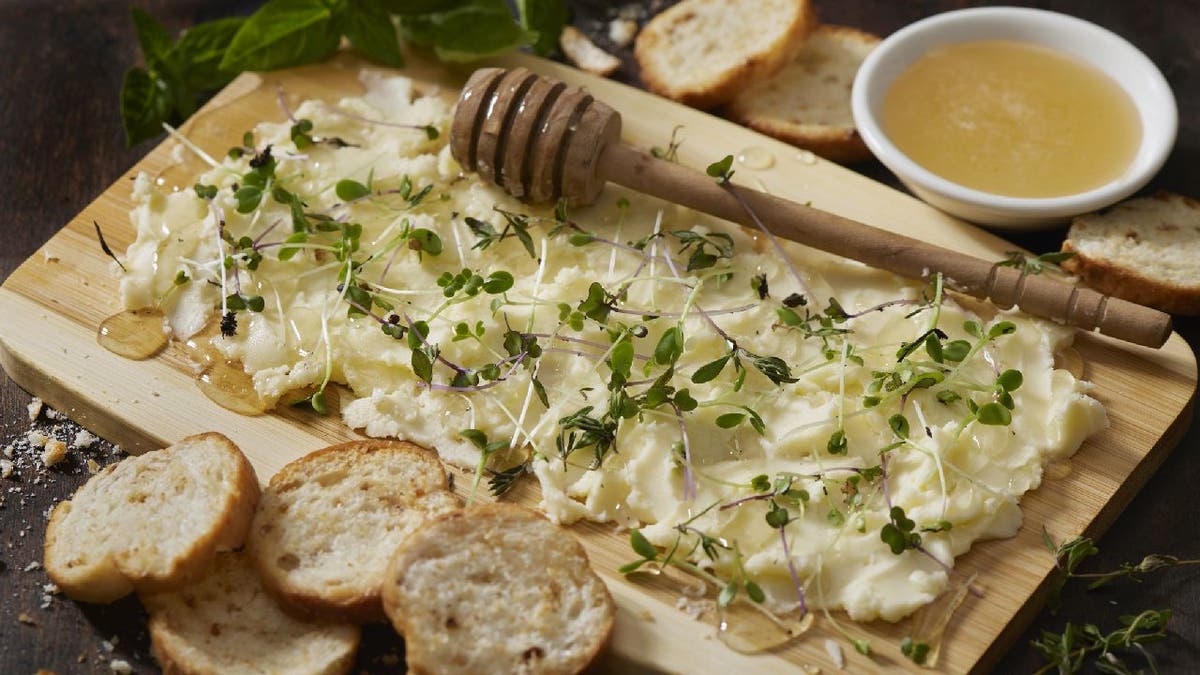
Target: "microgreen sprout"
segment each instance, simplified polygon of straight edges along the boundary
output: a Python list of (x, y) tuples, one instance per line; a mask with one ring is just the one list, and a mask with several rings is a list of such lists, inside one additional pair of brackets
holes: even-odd
[(487, 434), (479, 429), (469, 428), (460, 431), (459, 435), (472, 443), (479, 451), (479, 456), (474, 474), (471, 491), (467, 500), (468, 507), (473, 500), (477, 489), (489, 459), (498, 452), (509, 450), (509, 444), (504, 440), (489, 441)]
[(1037, 275), (1048, 269), (1061, 272), (1061, 263), (1076, 256), (1074, 251), (1060, 251), (1046, 253), (1031, 257), (1020, 251), (1006, 251), (1005, 258), (995, 263), (996, 266), (1005, 267), (1012, 267), (1020, 270), (1023, 275)]
[(730, 181), (735, 172), (732, 169), (733, 159), (733, 155), (727, 155), (721, 159), (712, 163), (706, 169), (706, 173), (711, 177), (715, 178), (719, 184), (727, 185)]
[(687, 264), (686, 271), (690, 272), (695, 270), (713, 267), (721, 259), (731, 260), (734, 252), (734, 246), (732, 238), (727, 234), (720, 232), (703, 234), (690, 230), (677, 230), (668, 233), (681, 241), (680, 254), (692, 249)]
[(902, 640), (900, 646), (901, 653), (915, 664), (919, 665), (923, 665), (928, 657), (930, 647), (927, 643), (914, 641), (911, 637), (906, 636)]
[(683, 141), (678, 138), (679, 131), (683, 128), (682, 125), (676, 125), (673, 129), (667, 147), (656, 146), (650, 147), (650, 154), (657, 158), (672, 162), (678, 162), (677, 153), (678, 149)]

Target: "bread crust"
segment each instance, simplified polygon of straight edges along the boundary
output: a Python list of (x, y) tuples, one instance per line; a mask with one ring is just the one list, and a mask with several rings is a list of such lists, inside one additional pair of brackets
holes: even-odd
[[(389, 565), (383, 588), (384, 607), (395, 630), (409, 640), (413, 637), (422, 618), (419, 612), (410, 612), (399, 586), (408, 568), (426, 555), (426, 538), (456, 540), (472, 528), (487, 520), (512, 522), (519, 521), (538, 521), (557, 528), (544, 515), (526, 508), (507, 503), (490, 503), (439, 516), (425, 523), (394, 555)], [(588, 634), (596, 638), (587, 655), (568, 672), (586, 672), (595, 665), (610, 641), (615, 617), (615, 605), (606, 586), (590, 567), (586, 550), (575, 538), (561, 530), (561, 542), (571, 555), (580, 561), (584, 575), (593, 578), (591, 602), (606, 609), (600, 626), (592, 626)], [(434, 673), (417, 659), (415, 652), (408, 661), (409, 673)], [(568, 671), (534, 670), (539, 673), (556, 673)], [(447, 672), (445, 668), (436, 672)]]
[(815, 10), (809, 0), (798, 0), (798, 11), (778, 38), (764, 45), (746, 46), (743, 58), (735, 65), (715, 75), (708, 81), (691, 86), (677, 83), (673, 74), (658, 69), (655, 54), (672, 48), (672, 30), (677, 24), (686, 23), (698, 11), (702, 11), (706, 0), (685, 0), (654, 17), (639, 33), (635, 42), (634, 54), (639, 66), (642, 81), (650, 91), (693, 107), (703, 109), (712, 108), (727, 102), (748, 84), (766, 78), (781, 68), (803, 44), (803, 39), (815, 28), (817, 21)]
[[(851, 163), (869, 159), (872, 155), (850, 119), (850, 126), (834, 126), (820, 123), (794, 122), (760, 109), (749, 90), (743, 88), (729, 103), (725, 111), (729, 118), (762, 133), (806, 149), (826, 159), (841, 163)], [(819, 35), (843, 41), (850, 41), (873, 45), (880, 41), (879, 37), (852, 27), (824, 24), (816, 27), (809, 37), (810, 41)], [(788, 72), (786, 64), (772, 78), (787, 78)], [(803, 51), (803, 47), (792, 58), (798, 58)]]
[(1105, 259), (1089, 257), (1080, 252), (1068, 239), (1063, 245), (1063, 250), (1074, 252), (1076, 256), (1061, 263), (1063, 269), (1076, 276), (1087, 286), (1102, 293), (1159, 309), (1167, 313), (1192, 316), (1200, 314), (1200, 292), (1194, 291), (1147, 277)]
[[(68, 552), (86, 544), (63, 541), (62, 529), (75, 504), (65, 500), (54, 508), (47, 528), (44, 546), (44, 565), (48, 575), (69, 597), (83, 602), (102, 603), (112, 602), (133, 591), (154, 592), (178, 588), (204, 575), (219, 550), (240, 547), (245, 540), (259, 497), (259, 485), (253, 467), (239, 449), (223, 434), (209, 432), (187, 437), (160, 452), (170, 451), (187, 443), (214, 443), (233, 465), (232, 487), (222, 498), (220, 513), (210, 530), (198, 533), (187, 548), (168, 561), (167, 569), (161, 573), (137, 570), (136, 559), (145, 554), (135, 549), (121, 548), (106, 552), (103, 559), (83, 570), (72, 569)], [(135, 457), (106, 468), (87, 482), (107, 478), (117, 471), (137, 471)]]
[[(448, 480), (443, 465), (434, 453), (418, 445), (404, 441), (366, 439), (347, 442), (315, 451), (286, 465), (271, 478), (254, 519), (247, 549), (267, 592), (272, 595), (289, 614), (305, 620), (318, 619), (362, 623), (386, 621), (379, 587), (364, 588), (355, 593), (340, 592), (336, 595), (327, 590), (297, 583), (281, 573), (274, 560), (287, 553), (270, 534), (277, 525), (272, 514), (267, 513), (268, 504), (289, 485), (309, 480), (304, 471), (330, 460), (345, 460), (349, 453), (396, 453), (403, 456), (403, 461), (420, 463), (423, 469), (436, 475), (435, 482), (449, 499)], [(424, 499), (428, 495), (415, 495)], [(440, 496), (430, 499), (444, 499)]]
[[(1075, 218), (1062, 249), (1076, 254), (1062, 263), (1063, 269), (1077, 276), (1088, 286), (1103, 293), (1160, 309), (1168, 313), (1184, 315), (1200, 315), (1200, 272), (1195, 277), (1195, 285), (1183, 286), (1158, 278), (1110, 258), (1085, 253), (1077, 241), (1086, 236), (1096, 239), (1109, 238), (1122, 238), (1131, 235), (1120, 232), (1124, 228), (1116, 221), (1101, 222), (1128, 213), (1130, 232), (1135, 234), (1147, 224), (1137, 220), (1146, 217), (1155, 218), (1161, 216), (1156, 210), (1180, 206), (1189, 210), (1193, 223), (1200, 223), (1200, 202), (1162, 190), (1152, 197), (1129, 200), (1103, 211)], [(1144, 206), (1155, 211), (1134, 211), (1133, 206)], [(1103, 231), (1093, 233), (1085, 232), (1089, 225)]]

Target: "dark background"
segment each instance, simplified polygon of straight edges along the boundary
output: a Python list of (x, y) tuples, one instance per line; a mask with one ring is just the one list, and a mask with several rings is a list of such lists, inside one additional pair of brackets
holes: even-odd
[[(124, 148), (117, 99), (123, 71), (139, 59), (126, 0), (0, 0), (0, 277), (4, 277), (152, 147), (154, 142)], [(139, 672), (153, 672), (141, 609), (130, 599), (109, 607), (79, 606), (59, 596), (44, 597), (45, 573), (29, 564), (40, 559), (46, 512), (53, 503), (66, 497), (86, 479), (85, 459), (105, 464), (118, 457), (102, 443), (45, 471), (22, 438), (31, 425), (26, 414), (30, 396), (6, 380), (0, 382), (0, 448), (13, 442), (20, 475), (0, 482), (0, 673), (31, 674), (40, 668), (65, 673), (110, 673), (109, 659), (125, 659)], [(1167, 165), (1146, 190), (1165, 189), (1200, 198), (1200, 40), (1200, 4), (1193, 0), (1134, 2), (1117, 0), (1025, 3), (1086, 18), (1119, 33), (1143, 50), (1163, 70), (1178, 99), (1181, 123), (1178, 143)], [(1168, 640), (1152, 647), (1162, 672), (1200, 672), (1200, 566), (1158, 571), (1139, 584), (1128, 581), (1091, 593), (1077, 583), (1069, 584), (1058, 616), (1043, 611), (1013, 646), (995, 672), (1031, 672), (1043, 665), (1028, 642), (1043, 629), (1059, 631), (1067, 620), (1115, 628), (1118, 615), (1154, 608), (1173, 609)], [(1200, 460), (1200, 425), (1192, 424), (1185, 439), (1098, 544), (1102, 553), (1087, 564), (1087, 571), (1106, 570), (1153, 552), (1200, 559)], [(884, 36), (915, 20), (942, 11), (986, 3), (921, 0), (814, 0), (823, 21), (851, 25)], [(202, 20), (252, 11), (260, 2), (224, 0), (137, 1), (174, 32)], [(355, 672), (403, 672), (399, 642), (388, 629), (377, 627), (366, 631), (364, 655)], [(603, 27), (618, 6), (635, 4), (654, 11), (672, 3), (667, 0), (622, 3), (584, 0), (572, 2), (574, 23), (609, 48)], [(1038, 252), (1057, 249), (1064, 233), (1060, 230), (1012, 239)], [(77, 429), (64, 419), (48, 419), (44, 412), (35, 427), (69, 441)], [(1179, 318), (1175, 324), (1194, 349), (1200, 345), (1200, 320)], [(888, 172), (875, 162), (853, 167), (879, 180), (898, 185)], [(636, 70), (627, 62), (619, 77), (636, 84)]]

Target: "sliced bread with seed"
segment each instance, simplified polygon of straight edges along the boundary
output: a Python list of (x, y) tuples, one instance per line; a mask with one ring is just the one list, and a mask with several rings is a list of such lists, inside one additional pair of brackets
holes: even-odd
[(460, 508), (459, 500), (448, 490), (447, 475), (434, 453), (407, 442), (365, 440), (346, 443), (319, 450), (284, 466), (270, 481), (264, 491), (253, 523), (248, 549), (262, 577), (264, 586), (288, 609), (301, 616), (361, 622), (385, 620), (379, 593), (388, 562), (399, 545), (427, 519)]
[(257, 504), (260, 489), (253, 467), (232, 441), (215, 432), (186, 437), (171, 447), (126, 459), (92, 476), (69, 500), (57, 504), (50, 516), (44, 546), (44, 566), (50, 578), (72, 599), (89, 602), (111, 602), (133, 591), (171, 590), (202, 576), (218, 551), (242, 546)]
[(217, 556), (210, 574), (196, 583), (178, 591), (140, 595), (150, 615), (149, 628), (153, 653), (167, 675), (259, 675), (269, 673), (296, 675), (340, 675), (351, 671), (360, 639), (360, 629), (354, 624), (309, 623), (291, 617), (264, 591), (252, 563), (243, 552), (228, 552)]
[(1176, 314), (1200, 315), (1200, 202), (1177, 194), (1161, 192), (1151, 197), (1131, 199), (1103, 211), (1075, 218), (1062, 249), (1077, 254), (1061, 264), (1064, 269), (1080, 277), (1085, 284), (1101, 292)]
[(635, 56), (640, 68), (642, 80), (651, 91), (697, 108), (711, 108), (730, 100), (740, 89), (777, 71), (801, 46), (805, 37), (816, 25), (816, 16), (809, 0), (763, 0), (754, 3), (723, 0), (684, 0), (656, 16), (638, 34), (635, 45)]
[(725, 109), (730, 118), (768, 135), (809, 150), (831, 161), (852, 162), (869, 158), (870, 154), (857, 131), (851, 114), (850, 91), (859, 66), (880, 40), (877, 36), (846, 26), (821, 25), (807, 37), (799, 51), (775, 74), (740, 91)]
[(402, 545), (389, 565), (383, 589), (384, 606), (394, 627), (405, 637), (408, 672), (445, 675), (508, 673), (563, 675), (580, 672), (595, 660), (608, 641), (615, 614), (614, 603), (605, 585), (590, 567), (583, 547), (567, 532), (530, 510), (499, 502), (449, 514), (427, 523)]

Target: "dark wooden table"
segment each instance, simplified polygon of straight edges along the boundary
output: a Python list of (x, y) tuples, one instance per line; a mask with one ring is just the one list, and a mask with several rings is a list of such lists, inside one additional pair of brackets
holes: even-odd
[[(0, 222), (0, 277), (6, 276), (61, 226), (151, 148), (151, 143), (124, 148), (116, 98), (123, 72), (138, 57), (126, 0), (0, 0)], [(12, 444), (19, 475), (0, 481), (0, 673), (30, 675), (42, 667), (60, 673), (110, 673), (113, 658), (128, 661), (136, 672), (154, 672), (141, 611), (132, 599), (107, 607), (80, 606), (45, 590), (48, 579), (38, 567), (47, 508), (76, 489), (87, 478), (86, 459), (106, 464), (117, 457), (101, 442), (47, 471), (40, 470), (24, 434), (32, 427), (69, 441), (78, 430), (70, 421), (42, 416), (32, 426), (27, 414), (28, 394), (6, 380), (0, 384), (0, 448)], [(1031, 4), (1086, 18), (1118, 32), (1146, 52), (1162, 69), (1178, 97), (1181, 122), (1179, 140), (1171, 159), (1151, 186), (1200, 197), (1200, 50), (1195, 39), (1200, 27), (1200, 5), (1194, 0), (1147, 2), (1064, 0)], [(1067, 620), (1115, 627), (1118, 615), (1153, 607), (1173, 609), (1169, 639), (1153, 648), (1162, 672), (1200, 672), (1200, 566), (1156, 572), (1140, 584), (1127, 582), (1089, 593), (1079, 584), (1069, 584), (1058, 616), (1043, 611), (1010, 650), (996, 672), (1030, 672), (1042, 664), (1028, 642), (1043, 629), (1059, 631)], [(1101, 554), (1088, 565), (1091, 570), (1109, 569), (1152, 552), (1200, 559), (1200, 425), (1193, 423), (1181, 444), (1099, 543)], [(883, 35), (932, 13), (983, 3), (923, 0), (820, 0), (816, 3), (825, 22), (850, 24)], [(259, 3), (243, 0), (138, 0), (173, 31), (216, 16), (250, 12)], [(388, 629), (370, 628), (358, 672), (404, 672), (395, 657), (402, 649)], [(618, 3), (590, 0), (573, 2), (576, 25), (595, 34)], [(1039, 251), (1058, 249), (1062, 230), (1015, 239), (1017, 243)], [(1183, 319), (1176, 326), (1194, 348), (1200, 347), (1200, 320)], [(880, 165), (869, 163), (855, 168), (883, 182), (896, 183)], [(650, 0), (632, 4), (664, 6), (667, 0)], [(621, 77), (636, 81), (636, 73), (627, 66)]]

